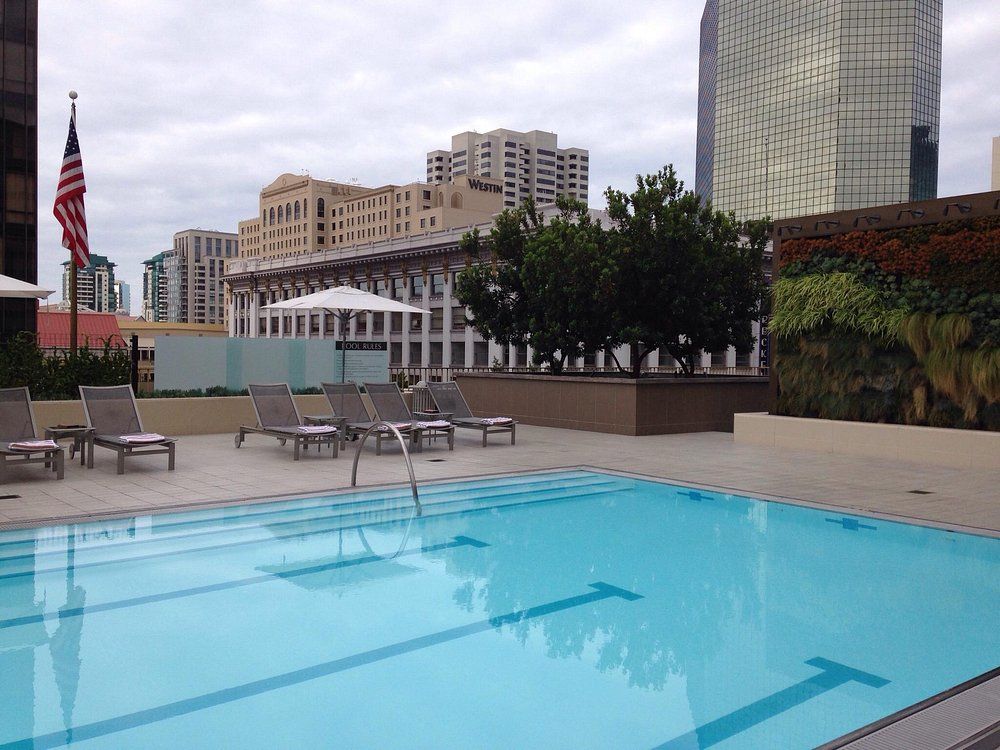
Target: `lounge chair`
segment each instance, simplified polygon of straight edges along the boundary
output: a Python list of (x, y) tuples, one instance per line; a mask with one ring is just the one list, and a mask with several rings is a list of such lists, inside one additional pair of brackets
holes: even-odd
[[(336, 422), (344, 437), (362, 434), (372, 427), (375, 423), (368, 411), (357, 385), (353, 381), (344, 383), (322, 383), (321, 386), (333, 412), (332, 420)], [(399, 431), (413, 443), (413, 425), (411, 419), (393, 424)], [(376, 455), (381, 455), (381, 444), (383, 440), (395, 440), (394, 436), (387, 430), (377, 430), (375, 434), (376, 440)]]
[(438, 412), (445, 414), (451, 414), (451, 421), (458, 427), (482, 430), (482, 446), (487, 446), (487, 438), (489, 434), (510, 433), (511, 446), (515, 444), (515, 435), (517, 422), (508, 417), (475, 417), (456, 382), (428, 382), (427, 386)]
[(64, 479), (64, 450), (52, 440), (38, 440), (35, 421), (28, 388), (24, 387), (0, 389), (0, 483), (5, 482), (7, 478), (7, 464), (32, 463), (42, 463), (55, 470), (57, 479)]
[(454, 450), (454, 441), (455, 425), (446, 420), (438, 420), (431, 418), (423, 420), (416, 420), (408, 408), (396, 383), (365, 383), (365, 388), (368, 393), (379, 419), (395, 423), (410, 423), (413, 443), (418, 451), (422, 450), (423, 439), (429, 440), (443, 433), (447, 438), (449, 450)]
[(78, 386), (88, 426), (94, 430), (94, 445), (115, 451), (117, 460), (117, 474), (124, 474), (126, 456), (168, 454), (168, 470), (175, 470), (175, 439), (158, 434), (145, 432), (137, 407), (135, 397), (129, 385), (103, 387), (91, 386)]
[(340, 437), (335, 426), (305, 426), (299, 413), (287, 383), (279, 384), (250, 384), (248, 388), (258, 422), (256, 426), (241, 425), (235, 439), (236, 448), (240, 448), (247, 434), (254, 433), (276, 438), (283, 446), (289, 439), (294, 442), (293, 459), (299, 461), (301, 448), (307, 448), (310, 444), (318, 446), (326, 444), (331, 446), (333, 459), (337, 457)]

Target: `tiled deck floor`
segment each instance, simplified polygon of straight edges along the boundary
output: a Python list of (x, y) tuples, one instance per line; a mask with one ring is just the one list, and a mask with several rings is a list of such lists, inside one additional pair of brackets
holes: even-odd
[[(477, 431), (459, 431), (453, 453), (442, 440), (413, 457), (418, 481), (463, 476), (582, 465), (641, 473), (692, 483), (789, 498), (1000, 533), (1000, 472), (958, 470), (911, 463), (794, 451), (735, 444), (730, 433), (703, 433), (671, 436), (627, 437), (520, 425), (517, 445), (511, 447), (502, 436), (492, 436), (490, 447), (482, 449)], [(167, 472), (165, 456), (129, 459), (124, 476), (116, 476), (113, 452), (97, 449), (93, 471), (67, 459), (66, 479), (58, 482), (38, 464), (10, 469), (11, 482), (0, 487), (0, 494), (20, 497), (0, 500), (0, 523), (54, 523), (91, 514), (140, 513), (189, 503), (233, 500), (338, 489), (349, 486), (354, 443), (334, 461), (326, 450), (319, 457), (311, 450), (298, 462), (292, 462), (291, 447), (280, 447), (275, 440), (250, 435), (242, 448), (236, 451), (231, 434), (182, 437), (177, 448), (177, 471)], [(368, 485), (406, 481), (406, 472), (397, 447), (390, 446), (377, 458), (371, 440), (360, 463), (359, 484)], [(932, 494), (910, 494), (915, 489)]]

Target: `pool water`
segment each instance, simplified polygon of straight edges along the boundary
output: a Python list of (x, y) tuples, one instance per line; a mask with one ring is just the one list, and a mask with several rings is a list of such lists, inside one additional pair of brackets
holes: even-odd
[(406, 488), (0, 533), (0, 748), (672, 748), (810, 748), (987, 671), (999, 662), (1000, 540), (594, 472), (568, 471), (424, 485), (424, 515), (415, 518)]

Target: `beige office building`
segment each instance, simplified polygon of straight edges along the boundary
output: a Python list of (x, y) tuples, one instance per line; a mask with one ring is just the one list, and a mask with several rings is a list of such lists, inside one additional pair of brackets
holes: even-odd
[(589, 153), (587, 149), (557, 147), (558, 134), (536, 130), (523, 132), (504, 129), (498, 129), (483, 133), (467, 131), (453, 136), (450, 150), (435, 150), (427, 153), (427, 182), (435, 184), (446, 183), (466, 175), (503, 180), (503, 208), (517, 207), (529, 196), (538, 204), (553, 203), (557, 196), (566, 196), (588, 203), (589, 167)]
[(239, 257), (290, 257), (305, 253), (343, 248), (443, 229), (467, 226), (485, 221), (501, 208), (501, 180), (463, 176), (448, 184), (426, 184), (417, 182), (404, 185), (385, 185), (373, 188), (320, 180), (307, 176), (283, 174), (260, 192), (259, 216), (238, 223)]

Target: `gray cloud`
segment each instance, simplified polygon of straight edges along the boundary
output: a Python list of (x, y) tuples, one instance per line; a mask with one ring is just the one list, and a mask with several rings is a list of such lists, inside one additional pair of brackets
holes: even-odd
[[(673, 162), (684, 179), (693, 185), (700, 3), (689, 0), (631, 0), (627, 2), (506, 2), (502, 11), (493, 3), (317, 2), (172, 0), (168, 2), (46, 0), (40, 4), (39, 75), (39, 280), (57, 286), (64, 253), (50, 208), (66, 135), (69, 88), (80, 91), (78, 125), (88, 187), (87, 212), (93, 249), (117, 262), (119, 276), (133, 285), (133, 308), (140, 294), (141, 260), (169, 247), (174, 232), (191, 226), (235, 231), (237, 221), (255, 214), (259, 189), (282, 172), (307, 170), (319, 178), (358, 179), (369, 186), (423, 178), (425, 151), (447, 146), (454, 132), (500, 128), (555, 130), (562, 145), (590, 148), (593, 203), (605, 185), (629, 188), (634, 175)], [(1000, 100), (993, 74), (1000, 68), (1000, 16), (991, 0), (945, 0), (940, 195), (988, 189), (989, 137), (1000, 133)]]

